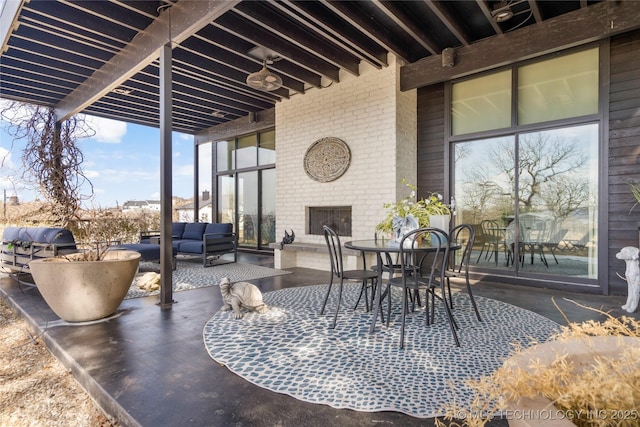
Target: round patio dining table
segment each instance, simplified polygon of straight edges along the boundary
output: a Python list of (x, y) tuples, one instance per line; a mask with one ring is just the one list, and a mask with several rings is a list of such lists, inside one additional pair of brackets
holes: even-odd
[[(377, 272), (378, 274), (374, 307), (372, 320), (370, 328), (370, 333), (375, 332), (375, 325), (379, 312), (382, 295), (381, 289), (383, 268), (382, 254), (400, 254), (400, 245), (394, 240), (380, 238), (378, 239), (372, 239), (348, 241), (343, 244), (345, 248), (364, 252), (375, 253), (377, 258)], [(410, 248), (402, 248), (405, 253), (419, 252), (420, 253), (435, 252), (438, 247), (432, 244), (431, 240), (426, 239)], [(449, 242), (449, 251), (454, 251), (461, 248), (460, 243)]]

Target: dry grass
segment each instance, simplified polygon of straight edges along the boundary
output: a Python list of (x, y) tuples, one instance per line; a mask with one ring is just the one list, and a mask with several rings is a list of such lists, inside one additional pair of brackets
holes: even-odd
[(64, 367), (48, 350), (40, 338), (34, 337), (25, 322), (18, 318), (15, 313), (0, 299), (0, 426), (20, 427), (24, 426), (105, 427), (117, 426), (117, 423), (111, 422), (76, 381), (70, 371)]
[[(454, 402), (446, 408), (445, 422), (436, 421), (436, 425), (454, 427), (480, 427), (502, 412), (507, 406), (507, 402), (517, 402), (521, 399), (543, 397), (550, 400), (555, 414), (561, 413), (579, 427), (634, 427), (640, 425), (640, 347), (632, 347), (623, 350), (613, 358), (594, 353), (592, 362), (573, 363), (567, 354), (557, 354), (551, 364), (541, 364), (539, 360), (534, 360), (526, 367), (510, 365), (501, 367), (492, 374), (475, 381), (470, 381), (469, 385), (476, 393), (470, 409), (461, 408)], [(557, 335), (552, 336), (549, 340), (568, 341), (588, 337), (621, 336), (640, 339), (640, 321), (626, 316), (616, 318), (604, 312), (573, 302), (578, 306), (605, 315), (604, 321), (589, 321), (578, 323), (568, 322)], [(515, 349), (515, 355), (519, 354), (523, 349)]]

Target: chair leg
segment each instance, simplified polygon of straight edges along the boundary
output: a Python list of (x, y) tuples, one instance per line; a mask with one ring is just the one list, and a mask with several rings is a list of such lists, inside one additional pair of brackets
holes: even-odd
[(451, 289), (450, 284), (450, 279), (448, 276), (446, 279), (448, 292), (449, 300), (449, 305), (452, 310), (453, 308), (453, 302)]
[[(456, 330), (457, 326), (454, 319), (450, 309), (449, 308), (448, 304), (444, 300), (444, 305), (447, 316), (452, 334), (457, 347), (460, 347), (460, 343), (457, 334)], [(445, 292), (444, 285), (445, 284), (441, 283), (441, 290), (443, 297), (445, 296)]]
[[(377, 277), (376, 279), (372, 279), (372, 288), (371, 304), (370, 306), (372, 311), (374, 308), (374, 306), (376, 298), (377, 286), (379, 285), (378, 282)], [(387, 293), (383, 293), (381, 296), (380, 300), (378, 303), (378, 312), (380, 313), (381, 323), (381, 324), (385, 324), (384, 316), (384, 312), (382, 309), (382, 303), (384, 299), (384, 295)], [(375, 324), (377, 321), (377, 317), (373, 322)]]
[(404, 333), (406, 317), (408, 306), (408, 290), (405, 288), (403, 288), (403, 307), (401, 319), (401, 326), (400, 345), (400, 349), (404, 349)]
[(333, 281), (333, 275), (332, 273), (331, 278), (325, 297), (321, 308), (320, 315), (323, 315), (329, 296), (330, 295)]
[[(390, 321), (391, 301), (391, 287), (392, 286), (388, 285), (387, 286), (385, 293), (387, 293), (387, 317), (386, 326), (389, 327)], [(382, 302), (379, 303), (382, 304)], [(384, 319), (383, 322), (384, 324)]]
[(467, 291), (469, 296), (478, 321), (482, 322), (481, 316), (480, 316), (478, 308), (472, 293), (470, 283), (468, 277), (466, 277), (466, 283)]
[(366, 312), (369, 312), (370, 310), (369, 298), (368, 293), (368, 280), (364, 280), (366, 281), (363, 281), (364, 290), (365, 302), (365, 306)]
[(430, 324), (434, 323), (435, 319), (435, 291), (432, 289), (428, 289), (425, 298), (427, 302), (426, 303), (426, 310), (429, 311), (429, 305), (428, 300), (430, 295), (431, 297), (430, 316), (430, 320), (428, 324)]
[(482, 245), (481, 250), (479, 254), (477, 259), (476, 264), (478, 264), (482, 255), (482, 254), (484, 251), (485, 244), (483, 244), (483, 247)]
[(343, 287), (343, 281), (341, 278), (339, 285), (338, 299), (336, 304), (336, 308), (334, 316), (333, 323), (330, 329), (334, 329), (336, 325), (338, 313), (340, 308), (341, 298)]
[(359, 295), (355, 305), (354, 304), (353, 310), (355, 311), (357, 308), (362, 298), (363, 294), (365, 294), (365, 298), (366, 310), (367, 313), (369, 310), (368, 299), (366, 287), (367, 287), (366, 281), (362, 281), (361, 287)]
[(544, 248), (543, 244), (539, 244), (538, 246), (539, 248), (539, 252), (540, 258), (544, 265), (548, 268), (548, 262), (545, 255), (544, 254)]

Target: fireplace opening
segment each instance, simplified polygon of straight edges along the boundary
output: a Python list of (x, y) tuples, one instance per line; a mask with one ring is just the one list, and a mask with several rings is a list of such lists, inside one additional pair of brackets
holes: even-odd
[(307, 234), (312, 235), (324, 235), (323, 226), (326, 225), (333, 229), (340, 236), (351, 236), (352, 230), (351, 224), (352, 222), (352, 210), (351, 206), (325, 206), (321, 207), (307, 207)]

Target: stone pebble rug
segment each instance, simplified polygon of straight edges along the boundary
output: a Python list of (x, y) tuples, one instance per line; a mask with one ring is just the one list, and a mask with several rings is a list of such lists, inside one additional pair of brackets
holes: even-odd
[[(173, 290), (177, 292), (187, 290), (211, 286), (217, 286), (223, 277), (228, 277), (232, 282), (252, 280), (261, 278), (282, 275), (291, 273), (285, 270), (281, 270), (255, 265), (236, 262), (203, 267), (201, 262), (196, 262), (184, 260), (178, 260), (176, 270), (172, 271)], [(143, 290), (137, 287), (137, 282), (144, 273), (149, 272), (159, 272), (159, 264), (151, 262), (140, 262), (139, 267), (139, 272), (136, 276), (125, 298), (125, 299), (136, 298), (159, 294), (159, 290), (153, 291), (149, 291)]]
[(329, 329), (337, 296), (337, 286), (333, 288), (324, 316), (318, 314), (328, 285), (319, 285), (291, 288), (265, 293), (262, 299), (271, 307), (267, 314), (246, 313), (243, 319), (236, 320), (231, 313), (219, 311), (204, 326), (203, 337), (206, 350), (215, 361), (228, 367), (232, 372), (261, 387), (308, 402), (365, 412), (396, 411), (416, 417), (429, 418), (443, 415), (443, 405), (454, 400), (463, 408), (469, 408), (473, 393), (464, 383), (468, 380), (491, 374), (511, 354), (515, 341), (528, 348), (533, 340), (543, 342), (560, 329), (558, 324), (533, 312), (491, 299), (475, 296), (483, 321), (478, 323), (466, 292), (454, 294), (454, 315), (459, 327), (460, 348), (456, 347), (441, 302), (436, 301), (436, 322), (425, 327), (423, 310), (407, 316), (404, 350), (399, 349), (401, 289), (394, 289), (389, 329), (378, 321), (374, 335), (369, 333), (371, 314), (365, 312), (363, 302), (355, 312), (353, 308), (360, 289), (360, 284), (348, 284), (343, 291), (343, 300), (335, 330)]

